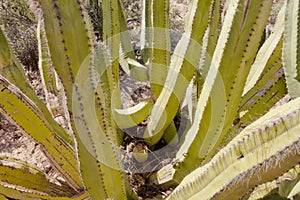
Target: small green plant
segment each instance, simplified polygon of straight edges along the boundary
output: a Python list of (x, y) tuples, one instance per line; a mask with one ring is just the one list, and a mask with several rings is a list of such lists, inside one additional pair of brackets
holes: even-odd
[[(128, 182), (126, 175), (129, 171), (121, 160), (123, 155), (120, 149), (124, 135), (141, 140), (145, 145), (134, 147), (130, 153), (136, 162), (142, 163), (145, 167), (130, 173), (152, 173), (153, 184), (176, 188), (166, 199), (257, 199), (274, 195), (291, 198), (299, 194), (298, 171), (293, 175), (290, 182), (286, 182), (287, 170), (297, 170), (300, 159), (299, 146), (300, 94), (298, 90), (299, 78), (298, 72), (299, 14), (299, 1), (290, 0), (284, 3), (278, 15), (273, 31), (267, 38), (263, 36), (273, 4), (273, 0), (191, 0), (185, 21), (184, 32), (176, 47), (172, 49), (172, 31), (170, 27), (170, 1), (154, 0), (142, 0), (141, 39), (141, 58), (137, 59), (130, 40), (123, 5), (120, 0), (107, 0), (100, 2), (90, 1), (91, 5), (101, 6), (103, 23), (103, 41), (98, 41), (95, 34), (95, 26), (80, 0), (45, 0), (33, 1), (27, 0), (28, 5), (42, 10), (38, 17), (37, 35), (39, 58), (39, 69), (45, 91), (58, 94), (61, 80), (63, 90), (60, 94), (62, 113), (69, 122), (73, 132), (69, 133), (53, 119), (53, 110), (39, 99), (28, 84), (22, 67), (6, 39), (5, 31), (0, 31), (0, 111), (5, 117), (14, 122), (42, 146), (44, 152), (64, 180), (52, 180), (33, 165), (10, 158), (0, 158), (0, 197), (18, 199), (138, 199), (137, 195)], [(130, 77), (150, 84), (151, 96), (132, 107), (124, 108), (121, 99), (120, 67)], [(169, 148), (177, 152), (170, 163), (159, 169), (147, 168), (159, 155)], [(147, 121), (142, 133), (131, 132), (129, 128), (137, 126), (145, 120)], [(294, 98), (289, 102), (273, 108), (288, 92)], [(261, 190), (257, 185), (270, 185), (270, 190)], [(272, 185), (272, 181), (280, 177), (281, 185)]]

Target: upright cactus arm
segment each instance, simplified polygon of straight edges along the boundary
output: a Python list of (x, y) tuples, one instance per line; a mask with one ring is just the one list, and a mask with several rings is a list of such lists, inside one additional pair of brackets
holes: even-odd
[[(249, 110), (253, 105), (257, 103), (253, 98), (258, 98), (259, 94), (255, 95), (255, 93), (257, 93), (266, 86), (267, 82), (269, 86), (273, 85), (272, 86), (277, 82), (279, 77), (283, 77), (281, 76), (284, 75), (282, 64), (283, 66), (282, 59), (282, 50), (283, 40), (281, 40), (277, 45), (273, 52), (272, 53), (269, 57), (260, 75), (257, 79), (256, 83), (254, 84), (250, 90), (249, 90), (243, 95), (239, 110), (240, 112)], [(279, 71), (281, 71), (282, 73), (275, 73)], [(254, 62), (253, 67), (257, 64)], [(254, 100), (250, 100), (251, 98)]]
[(212, 5), (212, 13), (210, 19), (209, 25), (203, 38), (203, 43), (202, 47), (200, 60), (197, 68), (198, 70), (196, 74), (196, 81), (195, 81), (197, 89), (197, 98), (199, 98), (200, 93), (202, 89), (205, 78), (207, 75), (210, 66), (212, 61), (212, 57), (216, 47), (220, 32), (221, 22), (221, 2), (220, 0), (216, 0)]
[(41, 0), (40, 2), (43, 12), (43, 17), (45, 26), (45, 30), (48, 43), (53, 64), (64, 86), (68, 100), (68, 106), (70, 110), (72, 104), (71, 101), (74, 81), (81, 64), (89, 53), (91, 44), (88, 32), (87, 22), (85, 22), (84, 15), (82, 12), (82, 8), (79, 1), (67, 0)]
[[(68, 99), (68, 107), (73, 113), (73, 117), (71, 121), (76, 136), (80, 166), (83, 181), (92, 199), (105, 199), (109, 198), (120, 199), (126, 199), (125, 182), (118, 153), (116, 130), (110, 116), (111, 114), (111, 100), (110, 96), (106, 96), (119, 87), (118, 60), (120, 40), (118, 35), (120, 30), (118, 12), (118, 1), (114, 0), (110, 1), (103, 1), (104, 27), (104, 38), (108, 48), (110, 49), (109, 54), (105, 53), (110, 56), (107, 62), (101, 64), (106, 64), (103, 71), (98, 75), (94, 73), (96, 68), (95, 63), (99, 64), (95, 61), (96, 57), (90, 49), (92, 36), (89, 31), (89, 23), (85, 17), (81, 7), (81, 1), (64, 0), (52, 1), (41, 1), (44, 16), (45, 28), (50, 51), (53, 63), (57, 72), (63, 83)], [(97, 103), (93, 107), (93, 103), (99, 99), (101, 105)], [(97, 116), (106, 116), (103, 118), (97, 118)], [(106, 121), (98, 123), (101, 119)], [(100, 83), (98, 77), (101, 76)], [(118, 105), (118, 101), (113, 103)]]
[(47, 43), (46, 37), (43, 26), (43, 22), (44, 21), (40, 20), (38, 21), (37, 30), (38, 49), (39, 53), (39, 61), (38, 66), (39, 64), (39, 71), (41, 74), (42, 83), (44, 84), (44, 88), (45, 92), (46, 93), (50, 92), (54, 94), (57, 94), (57, 89), (54, 71), (48, 44)]
[(130, 40), (129, 32), (127, 26), (127, 20), (124, 8), (122, 3), (120, 1), (118, 4), (118, 10), (119, 14), (118, 15), (119, 19), (120, 27), (121, 46), (124, 51), (125, 51), (126, 57), (133, 59), (135, 59), (135, 55), (133, 47), (131, 43), (131, 38)]
[(221, 143), (225, 143), (242, 129), (266, 113), (270, 109), (274, 106), (276, 102), (287, 94), (286, 82), (282, 65), (282, 55), (281, 57), (282, 49), (282, 40), (277, 46), (273, 53), (266, 64), (265, 68), (262, 73), (257, 82), (242, 98), (240, 106), (238, 111), (238, 115), (236, 116), (236, 120), (233, 125), (229, 130), (229, 134), (226, 139)]
[[(215, 124), (209, 124), (209, 128), (214, 127), (218, 127), (210, 133), (210, 129), (206, 133), (201, 130), (201, 126), (207, 126), (204, 124), (200, 123), (199, 133), (206, 134), (199, 152), (199, 158), (203, 157), (216, 147), (217, 142), (221, 140), (226, 134), (234, 120), (240, 103), (244, 86), (250, 69), (259, 47), (260, 40), (268, 19), (272, 4), (272, 1), (267, 0), (265, 1), (240, 1), (237, 10), (241, 9), (244, 11), (236, 13), (232, 28), (222, 56), (219, 69), (226, 94), (226, 101), (223, 109), (223, 114), (219, 115), (218, 108), (212, 108), (212, 120), (216, 117), (221, 120)], [(219, 64), (212, 62), (210, 71), (214, 66)], [(216, 49), (214, 56), (218, 54), (217, 47)], [(200, 99), (202, 94), (205, 90), (201, 91)], [(214, 88), (211, 93), (214, 94)], [(200, 101), (199, 101), (199, 103), (205, 103)], [(217, 116), (213, 114), (216, 112)], [(214, 57), (212, 59), (214, 62)]]
[[(221, 0), (215, 0), (212, 6), (212, 14), (210, 18), (209, 26), (206, 34), (208, 35), (202, 39), (206, 40), (205, 50), (202, 50), (202, 55), (199, 64), (198, 69), (200, 73), (201, 71), (201, 75), (200, 79), (204, 80), (207, 74), (212, 61), (212, 57), (216, 47), (220, 32), (221, 22)], [(201, 87), (204, 85), (200, 84), (198, 90), (200, 95)], [(202, 43), (205, 44), (205, 42)]]
[(208, 199), (212, 198), (217, 199), (235, 199), (241, 197), (257, 185), (267, 182), (281, 175), (298, 164), (300, 156), (297, 150), (300, 142), (299, 134), (299, 113), (300, 99), (298, 98), (271, 111), (247, 127), (237, 136), (209, 162), (205, 165), (200, 167), (184, 178), (184, 179), (171, 195), (167, 199), (181, 199), (181, 197), (193, 199)]
[(300, 16), (299, 6), (300, 2), (298, 1), (288, 0), (285, 21), (284, 41), (283, 52), (283, 61), (285, 72), (286, 79), (289, 92), (292, 97), (296, 97), (300, 96), (300, 91), (299, 76), (300, 78), (299, 70), (300, 64), (299, 60), (300, 58), (299, 53), (300, 41), (299, 36), (300, 38), (299, 31), (300, 30), (299, 23), (299, 14)]
[(269, 61), (271, 56), (274, 52), (277, 47), (278, 49), (278, 43), (282, 43), (282, 39), (284, 30), (284, 22), (285, 22), (284, 18), (286, 11), (286, 1), (278, 14), (275, 25), (274, 24), (274, 29), (272, 33), (263, 44), (263, 45), (258, 52), (255, 60), (248, 75), (246, 84), (244, 89), (243, 94), (244, 95), (254, 86), (259, 79), (260, 76), (264, 70), (268, 61)]
[[(45, 96), (46, 105), (53, 117), (59, 116), (60, 115), (66, 118), (66, 114), (67, 108), (63, 106), (63, 102), (65, 97), (63, 94), (63, 89), (60, 88), (58, 84), (58, 79), (54, 68), (52, 62), (48, 44), (47, 43), (45, 32), (43, 26), (43, 22), (40, 18), (38, 21), (37, 28), (37, 35), (38, 47), (39, 61), (38, 59), (39, 72), (41, 79), (41, 83), (43, 86), (43, 88)], [(54, 95), (58, 97), (58, 105), (53, 106), (53, 99), (51, 99), (49, 95)], [(66, 120), (69, 121), (69, 119)]]
[(151, 91), (155, 99), (157, 99), (162, 89), (166, 79), (167, 71), (170, 66), (170, 53), (171, 49), (170, 38), (169, 13), (170, 5), (170, 0), (163, 1), (159, 0), (151, 0), (151, 15), (146, 17), (150, 17), (151, 26), (149, 32), (151, 40), (149, 51), (150, 51), (149, 67), (150, 71), (150, 75)]
[(150, 46), (149, 46), (152, 42), (151, 43), (150, 33), (151, 21), (151, 17), (148, 16), (152, 16), (152, 11), (151, 9), (152, 1), (143, 0), (142, 3), (142, 12), (141, 31), (140, 37), (141, 45), (141, 53), (144, 63), (148, 63), (149, 61), (149, 50)]
[[(96, 87), (97, 77), (94, 72), (96, 71), (90, 63), (90, 58), (87, 58), (80, 70), (79, 76), (77, 77), (75, 86), (73, 111), (76, 127), (78, 133), (77, 137), (79, 154), (79, 158), (81, 162), (81, 169), (84, 182), (88, 191), (93, 199), (106, 199), (110, 198), (117, 199), (126, 199), (126, 191), (125, 187), (126, 183), (125, 176), (123, 169), (117, 140), (116, 136), (117, 132), (115, 127), (107, 116), (111, 115), (110, 111), (105, 106), (106, 104), (105, 93), (101, 87)], [(91, 102), (94, 102), (92, 98), (95, 98), (95, 106), (91, 106)], [(105, 67), (105, 61), (101, 64)], [(101, 55), (103, 56), (103, 54), (99, 54), (97, 58)]]
[[(120, 33), (121, 29), (120, 27), (119, 10), (121, 7), (118, 5), (120, 4), (119, 0), (110, 0), (102, 2), (103, 12), (103, 33), (104, 43), (106, 44), (108, 56), (108, 60), (106, 68), (106, 75), (109, 83), (109, 87), (111, 94), (114, 90), (118, 91), (120, 86), (119, 83), (119, 57), (121, 41), (120, 39), (121, 37)], [(114, 100), (120, 102), (113, 102), (117, 108), (121, 108), (120, 97), (116, 97), (118, 98)]]
[[(120, 109), (122, 108), (120, 88), (119, 65), (120, 46), (122, 46), (120, 33), (121, 31), (121, 25), (120, 27), (121, 20), (119, 15), (123, 10), (121, 12), (120, 0), (109, 0), (102, 2), (103, 18), (103, 36), (104, 40), (105, 48), (99, 47), (96, 51), (95, 60), (94, 64), (99, 73), (100, 77), (100, 83), (99, 92), (97, 92), (99, 101), (97, 102), (100, 106), (98, 107), (105, 107), (107, 113), (106, 117), (99, 119), (106, 121), (113, 131), (113, 140), (118, 146), (121, 142), (122, 135), (118, 135), (115, 127), (115, 123), (112, 117), (111, 112), (113, 112), (113, 109)], [(107, 99), (103, 99), (103, 94), (104, 96)], [(98, 52), (101, 55), (97, 55)], [(102, 115), (100, 110), (100, 115)], [(103, 49), (108, 48), (105, 50)]]
[(144, 135), (148, 144), (151, 145), (155, 144), (160, 140), (163, 135), (163, 131), (169, 126), (177, 112), (180, 103), (184, 96), (186, 90), (193, 75), (200, 58), (201, 52), (200, 52), (202, 40), (204, 34), (207, 27), (211, 6), (211, 1), (201, 1), (195, 0), (191, 2), (184, 34), (175, 49), (173, 56), (172, 56), (170, 65), (164, 86), (156, 102), (155, 103), (151, 113), (151, 117)]
[(213, 55), (212, 62), (207, 75), (198, 101), (193, 123), (192, 127), (186, 135), (184, 142), (177, 154), (176, 159), (179, 163), (180, 168), (175, 167), (167, 170), (168, 166), (157, 173), (162, 177), (161, 182), (167, 181), (166, 177), (172, 177), (171, 180), (178, 182), (188, 173), (207, 159), (211, 157), (219, 147), (220, 142), (226, 135), (236, 116), (242, 95), (244, 85), (252, 63), (255, 57), (263, 30), (266, 24), (272, 4), (271, 0), (245, 1), (238, 1), (230, 1), (223, 24), (216, 48)]

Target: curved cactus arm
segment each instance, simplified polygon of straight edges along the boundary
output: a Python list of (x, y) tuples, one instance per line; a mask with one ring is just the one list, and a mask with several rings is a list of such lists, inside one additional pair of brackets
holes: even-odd
[(148, 71), (147, 67), (136, 61), (135, 59), (127, 58), (127, 63), (129, 64), (130, 68), (130, 77), (132, 77), (134, 79), (141, 81), (148, 81), (149, 79), (148, 75)]
[(135, 60), (135, 53), (133, 48), (132, 45), (127, 26), (127, 22), (124, 10), (123, 5), (122, 3), (119, 3), (119, 7), (118, 12), (119, 10), (120, 30), (120, 35), (121, 43), (120, 48), (119, 63), (122, 68), (128, 75), (134, 79), (141, 81), (148, 81), (148, 72), (147, 68)]
[[(121, 45), (120, 49), (119, 62), (119, 63), (125, 73), (133, 79), (138, 80), (144, 82), (149, 80), (148, 75), (148, 71), (147, 67), (135, 60), (135, 57), (133, 60), (131, 57), (127, 56)], [(122, 32), (121, 34), (123, 34)]]
[(299, 33), (300, 28), (299, 25), (299, 14), (300, 16), (299, 6), (300, 2), (298, 1), (289, 0), (287, 4), (286, 14), (285, 21), (286, 19), (285, 26), (284, 36), (283, 57), (283, 61), (285, 72), (287, 84), (289, 92), (292, 97), (296, 97), (300, 96), (300, 87), (299, 80), (300, 74), (298, 73), (300, 65), (299, 58), (299, 48), (300, 44)]
[(300, 182), (298, 181), (291, 191), (287, 197), (290, 199), (296, 197), (294, 196), (298, 196), (299, 198), (300, 192)]
[(282, 37), (284, 29), (284, 22), (285, 22), (284, 18), (286, 10), (286, 1), (278, 14), (275, 25), (274, 24), (274, 29), (272, 33), (264, 43), (258, 52), (254, 62), (248, 75), (246, 84), (244, 89), (243, 94), (244, 95), (252, 88), (259, 79), (260, 76), (264, 70), (268, 61), (280, 42), (282, 41)]
[(247, 127), (237, 136), (210, 161), (205, 165), (197, 169), (184, 178), (180, 184), (167, 199), (179, 199), (184, 198), (197, 199), (208, 199), (212, 198), (217, 199), (235, 199), (241, 197), (257, 185), (267, 182), (281, 175), (298, 164), (300, 159), (298, 151), (298, 147), (300, 143), (299, 130), (300, 110), (298, 109), (300, 105), (300, 97), (290, 102), (274, 109)]
[(137, 125), (143, 121), (148, 117), (151, 110), (153, 106), (153, 101), (149, 100), (145, 100), (132, 107), (131, 107), (124, 109), (114, 109), (113, 113), (115, 122), (118, 127), (121, 128), (127, 128), (132, 127)]
[(43, 120), (40, 116), (40, 111), (36, 105), (16, 87), (8, 82), (5, 78), (0, 75), (0, 94), (1, 98), (0, 105), (0, 112), (14, 123), (18, 125), (35, 140), (43, 145), (46, 155), (50, 160), (55, 168), (60, 172), (65, 179), (76, 191), (80, 190), (82, 186), (79, 173), (77, 167), (77, 160), (74, 153), (73, 149), (58, 136), (49, 129)]
[[(62, 196), (71, 197), (77, 193), (71, 188), (64, 183), (53, 179), (51, 183), (51, 178), (41, 171), (34, 166), (24, 162), (13, 159), (5, 158), (0, 158), (0, 181), (3, 185), (7, 184), (8, 185), (15, 186), (17, 190), (20, 188), (27, 190), (33, 193), (39, 194), (45, 194), (51, 196)], [(54, 180), (57, 183), (53, 183)]]
[(151, 117), (145, 132), (144, 135), (146, 142), (150, 145), (156, 144), (162, 137), (165, 129), (170, 125), (179, 108), (179, 104), (183, 98), (186, 90), (193, 75), (202, 53), (198, 51), (201, 49), (202, 39), (207, 27), (211, 6), (211, 1), (205, 1), (193, 0), (190, 5), (188, 16), (186, 23), (185, 32), (176, 47), (173, 56), (172, 56), (170, 65), (164, 86), (156, 102), (155, 103), (151, 113)]

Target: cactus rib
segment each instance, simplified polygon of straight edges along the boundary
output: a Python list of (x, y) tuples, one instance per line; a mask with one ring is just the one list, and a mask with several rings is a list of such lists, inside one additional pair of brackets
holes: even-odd
[(183, 195), (192, 199), (195, 198), (210, 199), (208, 198), (224, 199), (223, 193), (228, 198), (233, 199), (241, 196), (256, 185), (269, 181), (283, 174), (288, 169), (298, 164), (300, 156), (297, 150), (300, 143), (299, 133), (298, 135), (299, 128), (300, 110), (293, 109), (300, 106), (300, 99), (298, 98), (271, 111), (247, 127), (237, 136), (208, 163), (202, 167), (197, 169), (187, 176), (184, 179), (169, 199), (179, 198)]

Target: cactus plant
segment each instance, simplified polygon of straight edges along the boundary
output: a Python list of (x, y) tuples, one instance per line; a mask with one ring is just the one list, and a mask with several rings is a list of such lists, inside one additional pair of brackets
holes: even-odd
[[(290, 198), (299, 194), (299, 121), (299, 98), (297, 69), (299, 1), (286, 1), (277, 16), (273, 31), (266, 39), (264, 35), (273, 4), (273, 0), (191, 0), (185, 22), (184, 32), (175, 49), (171, 49), (172, 35), (170, 28), (170, 2), (166, 0), (144, 0), (141, 23), (141, 54), (139, 59), (131, 44), (122, 0), (89, 1), (73, 0), (25, 0), (27, 4), (36, 11), (39, 68), (45, 94), (54, 93), (60, 100), (60, 110), (52, 107), (46, 97), (46, 104), (39, 99), (27, 81), (23, 68), (6, 36), (5, 26), (0, 27), (0, 113), (20, 128), (42, 146), (43, 151), (63, 180), (52, 178), (32, 164), (15, 159), (0, 157), (0, 198), (27, 199), (138, 199), (137, 195), (126, 178), (127, 169), (122, 161), (123, 152), (119, 151), (125, 134), (142, 142), (130, 152), (135, 161), (145, 166), (139, 173), (148, 173), (152, 161), (162, 159), (155, 155), (169, 148), (177, 152), (170, 163), (159, 169), (151, 170), (153, 183), (167, 188), (176, 187), (166, 199), (250, 199), (278, 195)], [(151, 96), (131, 107), (124, 107), (121, 95), (121, 69), (131, 78), (150, 83)], [(52, 118), (59, 112), (70, 125), (72, 132), (67, 131)], [(94, 14), (104, 14), (92, 20), (86, 11), (86, 3), (97, 8)], [(129, 133), (129, 129), (142, 123), (147, 123), (140, 134)], [(279, 106), (275, 104), (288, 93), (292, 96), (292, 100)], [(296, 169), (292, 182), (286, 182), (286, 171)], [(99, 23), (103, 24), (103, 41), (99, 35)], [(263, 184), (268, 185), (269, 190), (262, 190)], [(273, 181), (278, 178), (280, 182), (276, 185)], [(95, 19), (104, 20), (96, 23)]]

